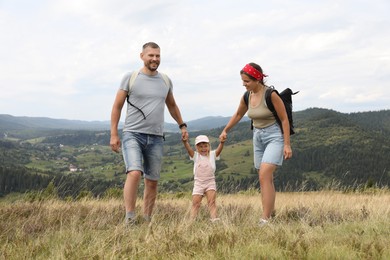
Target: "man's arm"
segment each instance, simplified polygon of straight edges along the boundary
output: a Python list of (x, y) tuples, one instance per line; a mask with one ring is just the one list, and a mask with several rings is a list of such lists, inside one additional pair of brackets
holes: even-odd
[[(183, 124), (184, 123), (180, 112), (179, 108), (176, 103), (172, 92), (170, 90), (165, 101), (169, 112), (173, 119), (177, 122), (179, 126)], [(188, 139), (188, 134), (186, 126), (184, 126), (180, 128), (180, 129), (182, 133), (182, 139)]]
[(111, 132), (110, 145), (112, 150), (116, 152), (119, 152), (120, 144), (120, 140), (118, 132), (118, 126), (121, 115), (121, 113), (125, 100), (126, 100), (127, 92), (123, 90), (118, 90), (112, 109), (111, 116)]

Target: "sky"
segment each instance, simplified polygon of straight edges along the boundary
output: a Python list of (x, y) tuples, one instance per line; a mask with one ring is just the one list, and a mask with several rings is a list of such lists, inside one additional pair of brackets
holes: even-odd
[[(243, 2), (231, 0), (158, 0), (148, 1), (114, 0), (0, 0), (0, 114), (22, 116), (93, 121), (110, 121), (111, 108), (122, 77), (127, 72), (140, 69), (143, 65), (139, 55), (143, 44), (150, 41), (158, 43), (161, 48), (161, 63), (158, 71), (166, 73), (173, 82), (173, 93), (185, 122), (208, 116), (231, 116), (237, 109), (241, 96), (245, 92), (239, 72), (250, 61), (260, 65), (267, 76), (266, 85), (273, 85), (280, 91), (288, 87), (300, 93), (293, 97), (293, 111), (299, 111), (315, 107), (330, 109), (344, 113), (390, 109), (390, 0), (326, 0), (322, 1), (302, 0), (290, 1), (280, 0), (270, 1), (256, 0)], [(175, 122), (166, 111), (165, 122)]]

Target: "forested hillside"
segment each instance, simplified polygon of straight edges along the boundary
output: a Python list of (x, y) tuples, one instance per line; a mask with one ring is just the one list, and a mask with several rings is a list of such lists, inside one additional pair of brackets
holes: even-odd
[(308, 186), (318, 188), (334, 180), (345, 186), (353, 186), (359, 184), (370, 184), (374, 183), (381, 186), (388, 186), (390, 179), (390, 131), (390, 110), (384, 111), (349, 114), (344, 114), (333, 111), (320, 109), (309, 109), (296, 114), (297, 127), (297, 134), (293, 136), (294, 158), (286, 163), (280, 170), (278, 182), (282, 184), (296, 180), (297, 182), (306, 181)]
[[(390, 186), (390, 110), (348, 114), (339, 113), (331, 110), (314, 108), (294, 113), (296, 134), (292, 136), (293, 158), (285, 162), (275, 175), (275, 184), (278, 190), (315, 190), (330, 186), (351, 189), (367, 186)], [(109, 188), (122, 186), (124, 165), (120, 154), (112, 153), (108, 147), (109, 139), (109, 131), (98, 131), (24, 128), (19, 130), (2, 130), (0, 142), (0, 195), (16, 192), (45, 188), (51, 180), (59, 189), (60, 196), (75, 196), (82, 191), (90, 191), (96, 195), (100, 194)], [(221, 192), (235, 192), (253, 187), (258, 188), (258, 177), (253, 165), (251, 137), (252, 133), (248, 121), (239, 124), (230, 131), (221, 159), (217, 165), (217, 183)], [(188, 158), (181, 142), (179, 133), (167, 133), (166, 136), (161, 184), (161, 190), (178, 191), (190, 191), (192, 186), (192, 163)], [(190, 130), (191, 142), (199, 133), (209, 135), (214, 149), (217, 145), (218, 137), (223, 127), (210, 130), (195, 132)]]

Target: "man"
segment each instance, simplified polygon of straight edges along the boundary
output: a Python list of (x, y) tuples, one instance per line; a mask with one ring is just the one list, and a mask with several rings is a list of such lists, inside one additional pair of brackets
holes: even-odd
[(122, 108), (126, 100), (128, 101), (126, 118), (123, 131), (122, 150), (124, 160), (126, 167), (126, 179), (124, 187), (124, 202), (126, 211), (126, 215), (125, 219), (126, 223), (134, 223), (136, 219), (135, 209), (138, 187), (143, 174), (144, 180), (144, 198), (143, 213), (145, 221), (150, 222), (153, 209), (157, 194), (157, 187), (161, 169), (163, 150), (163, 141), (164, 109), (166, 105), (172, 118), (177, 122), (181, 131), (183, 137), (188, 138), (187, 126), (182, 119), (180, 111), (174, 99), (172, 88), (172, 84), (169, 78), (157, 71), (160, 63), (160, 48), (155, 42), (144, 43), (140, 58), (144, 61), (144, 66), (138, 73), (134, 81), (130, 80), (132, 73), (129, 73), (124, 76), (114, 102), (111, 115), (111, 138), (110, 143), (112, 151), (119, 152), (121, 142), (118, 133), (118, 125), (120, 118)]

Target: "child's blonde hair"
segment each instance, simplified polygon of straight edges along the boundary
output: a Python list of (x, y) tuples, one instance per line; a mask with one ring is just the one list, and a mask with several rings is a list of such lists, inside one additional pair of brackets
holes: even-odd
[(198, 148), (198, 144), (203, 143), (207, 143), (208, 147), (207, 157), (208, 156), (209, 156), (211, 149), (211, 147), (209, 139), (206, 135), (200, 135), (195, 138), (195, 144), (197, 152), (199, 152)]

